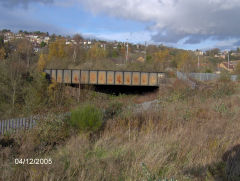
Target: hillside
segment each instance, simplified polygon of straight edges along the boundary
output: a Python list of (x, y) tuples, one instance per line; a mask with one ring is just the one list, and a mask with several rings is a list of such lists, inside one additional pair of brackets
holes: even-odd
[[(161, 89), (152, 95), (153, 100), (157, 95), (158, 104), (157, 108), (135, 112), (135, 103), (141, 103), (145, 96), (135, 95), (110, 96), (105, 94), (88, 91), (87, 95), (83, 93), (81, 100), (85, 99), (80, 109), (83, 113), (91, 117), (91, 112), (84, 108), (91, 101), (90, 105), (96, 110), (104, 111), (103, 124), (94, 129), (71, 124), (73, 118), (67, 117), (60, 119), (54, 116), (43, 119), (35, 129), (13, 136), (7, 135), (1, 139), (1, 151), (3, 167), (0, 172), (3, 180), (104, 180), (156, 180), (160, 178), (173, 178), (179, 180), (238, 180), (239, 168), (239, 145), (240, 131), (239, 114), (240, 92), (239, 85), (226, 82), (219, 82), (208, 85), (202, 89), (191, 90), (182, 81), (176, 81), (169, 86)], [(13, 165), (14, 158), (52, 158), (52, 165)], [(149, 94), (146, 94), (145, 99), (150, 101)]]
[[(152, 181), (161, 179), (194, 180), (235, 181), (239, 180), (239, 153), (240, 125), (239, 121), (240, 91), (239, 82), (232, 83), (227, 76), (223, 77), (218, 82), (200, 83), (193, 89), (183, 82), (175, 78), (175, 70), (187, 72), (194, 72), (197, 68), (193, 52), (161, 46), (149, 46), (145, 58), (138, 58), (142, 52), (130, 51), (129, 62), (120, 63), (116, 61), (124, 61), (124, 54), (120, 54), (122, 46), (120, 46), (116, 54), (107, 49), (103, 49), (98, 42), (89, 49), (85, 49), (81, 47), (67, 46), (62, 38), (58, 38), (38, 53), (30, 53), (28, 48), (33, 48), (29, 42), (19, 40), (1, 46), (8, 51), (0, 62), (0, 119), (4, 120), (16, 117), (27, 117), (33, 115), (44, 115), (33, 129), (12, 134), (8, 133), (0, 136), (0, 151), (1, 159), (0, 180), (8, 181), (17, 180), (97, 180), (147, 180)], [(121, 70), (166, 71), (167, 79), (155, 92), (139, 92), (134, 94), (130, 92), (119, 94), (115, 93), (109, 94), (96, 91), (93, 86), (74, 86), (68, 86), (46, 79), (46, 74), (41, 71), (45, 68), (63, 68)], [(46, 159), (46, 164), (23, 164), (23, 159), (42, 159)], [(73, 60), (73, 55), (76, 50), (78, 54)]]

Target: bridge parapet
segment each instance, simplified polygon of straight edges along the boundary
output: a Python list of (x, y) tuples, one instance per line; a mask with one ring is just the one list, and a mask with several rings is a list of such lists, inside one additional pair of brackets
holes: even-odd
[(161, 80), (165, 78), (165, 73), (159, 72), (150, 72), (128, 71), (122, 71), (100, 70), (86, 70), (66, 69), (45, 69), (44, 72), (47, 73), (50, 78), (55, 81), (59, 83), (72, 84), (79, 84), (100, 85), (114, 85), (135, 86), (149, 86), (158, 87)]

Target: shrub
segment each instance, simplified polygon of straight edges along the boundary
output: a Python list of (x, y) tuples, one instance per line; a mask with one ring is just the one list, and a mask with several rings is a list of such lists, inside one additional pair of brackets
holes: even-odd
[(85, 105), (84, 105), (76, 109), (71, 112), (70, 124), (74, 127), (80, 130), (85, 131), (96, 131), (102, 126), (103, 122), (103, 116), (102, 111), (93, 105), (89, 104)]
[(112, 117), (117, 116), (122, 112), (123, 106), (124, 105), (120, 102), (113, 102), (109, 103), (109, 104), (105, 111), (105, 117), (108, 118), (114, 118)]
[(211, 69), (209, 68), (208, 67), (205, 71), (205, 73), (213, 73)]
[(227, 82), (231, 81), (231, 76), (228, 72), (224, 72), (220, 74), (220, 76), (219, 81), (222, 82)]
[(239, 83), (240, 79), (240, 74), (238, 74), (237, 76), (237, 80)]

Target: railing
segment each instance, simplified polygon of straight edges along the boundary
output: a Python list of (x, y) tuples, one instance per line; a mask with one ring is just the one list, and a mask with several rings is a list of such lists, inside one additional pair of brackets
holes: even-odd
[(85, 70), (63, 69), (45, 69), (44, 71), (47, 75), (48, 78), (55, 81), (59, 83), (70, 84), (80, 84), (101, 85), (109, 85), (122, 86), (120, 85), (127, 86), (150, 86), (157, 87), (159, 86), (159, 82), (165, 77), (165, 73), (161, 72), (151, 72), (129, 71), (124, 71), (102, 70)]
[(17, 132), (21, 130), (25, 130), (33, 128), (36, 124), (36, 119), (32, 117), (28, 118), (21, 118), (6, 120), (0, 120), (0, 135), (8, 134), (9, 133), (13, 133)]
[[(221, 75), (220, 74), (210, 73), (185, 73), (177, 72), (177, 76), (179, 79), (186, 80), (187, 80), (188, 82), (189, 78), (194, 79), (200, 81), (212, 81), (217, 80), (219, 79)], [(231, 81), (238, 81), (238, 75), (231, 75), (230, 78)]]
[(176, 76), (177, 74), (177, 78), (185, 81), (190, 85), (193, 90), (196, 86), (196, 83), (189, 79), (189, 77), (184, 73), (177, 71)]
[[(20, 131), (23, 130), (27, 130), (32, 128), (37, 125), (37, 122), (43, 119), (47, 119), (49, 117), (54, 116), (51, 114), (48, 114), (44, 115), (36, 115), (26, 118), (19, 118), (4, 120), (0, 120), (0, 135), (9, 134), (15, 133)], [(67, 113), (60, 113), (56, 115), (54, 115), (55, 117), (55, 119), (61, 119), (67, 116), (69, 116), (72, 114), (69, 112), (65, 112)]]

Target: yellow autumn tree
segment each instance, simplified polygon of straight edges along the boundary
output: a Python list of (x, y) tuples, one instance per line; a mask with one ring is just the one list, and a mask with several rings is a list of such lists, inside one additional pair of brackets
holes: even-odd
[(159, 51), (153, 54), (155, 55), (153, 56), (156, 63), (159, 63), (162, 69), (163, 70), (166, 66), (167, 63), (171, 57), (168, 49), (164, 49)]
[(49, 45), (48, 51), (49, 50), (48, 54), (48, 58), (49, 60), (52, 59), (52, 58), (57, 56), (57, 47), (55, 42), (51, 43)]
[(119, 45), (119, 49), (118, 47), (120, 55), (123, 57), (127, 56), (126, 55), (126, 47), (122, 45)]
[(100, 43), (97, 43), (93, 45), (88, 51), (87, 55), (88, 59), (96, 61), (96, 60), (100, 59), (105, 58), (107, 53), (106, 52), (103, 47), (102, 49), (99, 44)]
[(163, 49), (165, 50), (161, 50), (155, 53), (154, 56), (155, 61), (162, 63), (166, 62), (170, 57), (169, 50), (167, 49)]
[(59, 39), (57, 42), (58, 52), (58, 57), (60, 58), (64, 58), (66, 55), (65, 49), (66, 43), (67, 42), (63, 39)]
[(38, 71), (43, 71), (44, 67), (46, 66), (47, 60), (45, 55), (44, 54), (40, 54), (38, 61), (37, 67)]
[(177, 63), (177, 67), (178, 69), (183, 71), (186, 72), (191, 71), (194, 65), (193, 59), (191, 54), (187, 51), (182, 51), (178, 53), (177, 58), (178, 59)]
[(56, 41), (49, 44), (49, 48), (48, 59), (50, 60), (54, 58), (62, 58), (66, 57), (67, 53), (65, 51), (66, 43), (64, 39), (57, 39)]

